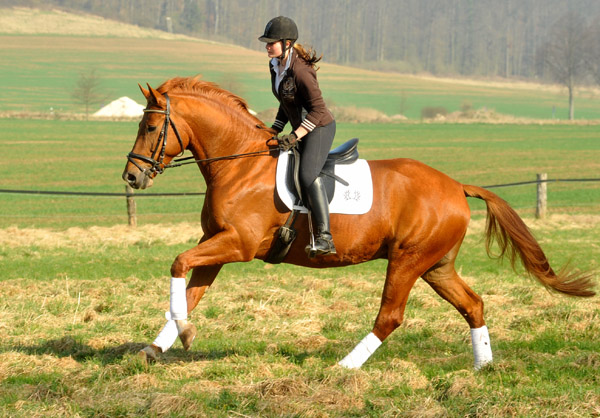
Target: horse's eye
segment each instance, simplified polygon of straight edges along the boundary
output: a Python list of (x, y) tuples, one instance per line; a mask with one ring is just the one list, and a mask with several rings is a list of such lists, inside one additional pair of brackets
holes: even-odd
[(156, 131), (157, 127), (158, 126), (147, 126), (147, 130), (148, 132), (152, 132)]

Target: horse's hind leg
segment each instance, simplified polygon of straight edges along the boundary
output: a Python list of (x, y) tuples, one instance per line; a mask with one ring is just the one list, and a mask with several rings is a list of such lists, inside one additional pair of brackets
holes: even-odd
[(474, 368), (478, 370), (485, 365), (492, 362), (492, 354), (489, 335), (483, 316), (483, 301), (459, 276), (455, 271), (454, 262), (457, 253), (461, 243), (460, 241), (445, 257), (422, 276), (425, 281), (444, 299), (454, 306), (461, 314), (470, 326), (474, 357)]
[(408, 257), (391, 257), (388, 265), (386, 281), (384, 286), (380, 309), (372, 332), (365, 337), (344, 359), (339, 362), (340, 365), (347, 368), (360, 368), (388, 336), (402, 323), (405, 309), (409, 293), (414, 284), (419, 277), (418, 266), (414, 267), (415, 260)]
[[(159, 354), (168, 350), (179, 336), (185, 350), (189, 349), (197, 333), (195, 326), (190, 322), (186, 320), (180, 320), (179, 327), (175, 320), (171, 319), (171, 311), (166, 312), (167, 322), (153, 343), (141, 350), (140, 355), (148, 360), (156, 360)], [(188, 315), (195, 308), (207, 290), (212, 284), (222, 266), (216, 265), (214, 266), (207, 266), (197, 267), (193, 269), (192, 276), (185, 291), (186, 309)], [(179, 328), (184, 332), (179, 332), (178, 328)]]

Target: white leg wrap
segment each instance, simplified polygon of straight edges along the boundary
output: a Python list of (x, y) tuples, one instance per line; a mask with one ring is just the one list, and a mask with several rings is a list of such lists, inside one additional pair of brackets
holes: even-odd
[(165, 314), (167, 322), (153, 343), (155, 345), (161, 348), (163, 353), (167, 351), (174, 343), (178, 336), (178, 332), (175, 321), (171, 319), (171, 315), (170, 312), (166, 312)]
[(345, 368), (356, 369), (360, 368), (377, 349), (382, 343), (375, 335), (371, 332), (342, 360), (338, 364)]
[(474, 359), (474, 367), (476, 371), (480, 369), (487, 364), (491, 363), (493, 359), (492, 354), (490, 339), (488, 331), (487, 326), (483, 326), (483, 327), (475, 329), (471, 329), (471, 336), (473, 349)]
[(170, 293), (170, 312), (172, 320), (187, 320), (187, 310), (186, 287), (186, 278), (175, 278), (171, 278)]

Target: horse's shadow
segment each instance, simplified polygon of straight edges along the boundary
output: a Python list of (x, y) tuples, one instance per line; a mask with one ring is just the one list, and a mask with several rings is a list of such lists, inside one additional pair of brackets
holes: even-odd
[[(136, 356), (148, 343), (129, 342), (115, 346), (105, 346), (101, 348), (95, 348), (71, 336), (67, 335), (61, 338), (48, 340), (32, 345), (19, 345), (11, 347), (0, 347), (0, 352), (15, 351), (31, 355), (50, 355), (61, 358), (69, 357), (79, 362), (91, 360), (98, 361), (104, 365), (120, 363), (127, 357)], [(191, 362), (223, 359), (235, 355), (247, 355), (247, 349), (240, 350), (233, 347), (225, 349), (195, 350), (193, 346), (188, 352), (181, 348), (173, 348), (159, 356), (158, 363), (165, 364), (180, 362)], [(296, 364), (301, 364), (309, 357), (320, 354), (301, 351), (287, 352), (283, 350), (279, 354), (284, 356)], [(256, 347), (256, 353), (264, 352), (264, 348)]]
[[(50, 355), (61, 358), (69, 357), (79, 362), (90, 360), (98, 361), (104, 365), (108, 365), (118, 363), (122, 361), (127, 357), (135, 356), (149, 344), (145, 343), (129, 342), (115, 346), (105, 346), (101, 348), (95, 348), (70, 336), (65, 336), (61, 338), (43, 341), (38, 344), (28, 345), (18, 345), (11, 347), (0, 347), (0, 352), (14, 351), (31, 355)], [(158, 363), (191, 362), (205, 360), (218, 360), (232, 355), (239, 354), (236, 349), (201, 351), (186, 351), (181, 348), (174, 348), (160, 356)]]

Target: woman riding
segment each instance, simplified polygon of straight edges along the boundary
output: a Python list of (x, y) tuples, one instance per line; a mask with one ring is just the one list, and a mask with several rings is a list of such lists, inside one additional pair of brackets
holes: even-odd
[(280, 103), (273, 129), (280, 133), (288, 122), (292, 125), (293, 132), (279, 137), (280, 141), (287, 144), (298, 144), (301, 155), (300, 172), (300, 182), (317, 227), (317, 235), (315, 239), (314, 247), (307, 246), (306, 250), (308, 254), (324, 255), (336, 253), (330, 230), (329, 213), (329, 206), (325, 186), (318, 176), (324, 165), (333, 142), (336, 130), (336, 124), (333, 116), (326, 107), (316, 76), (316, 63), (321, 60), (312, 49), (306, 50), (299, 44), (295, 43), (298, 38), (298, 30), (294, 20), (280, 16), (269, 21), (262, 36), (257, 39), (266, 43), (266, 48), (270, 62), (270, 68), (273, 93)]

